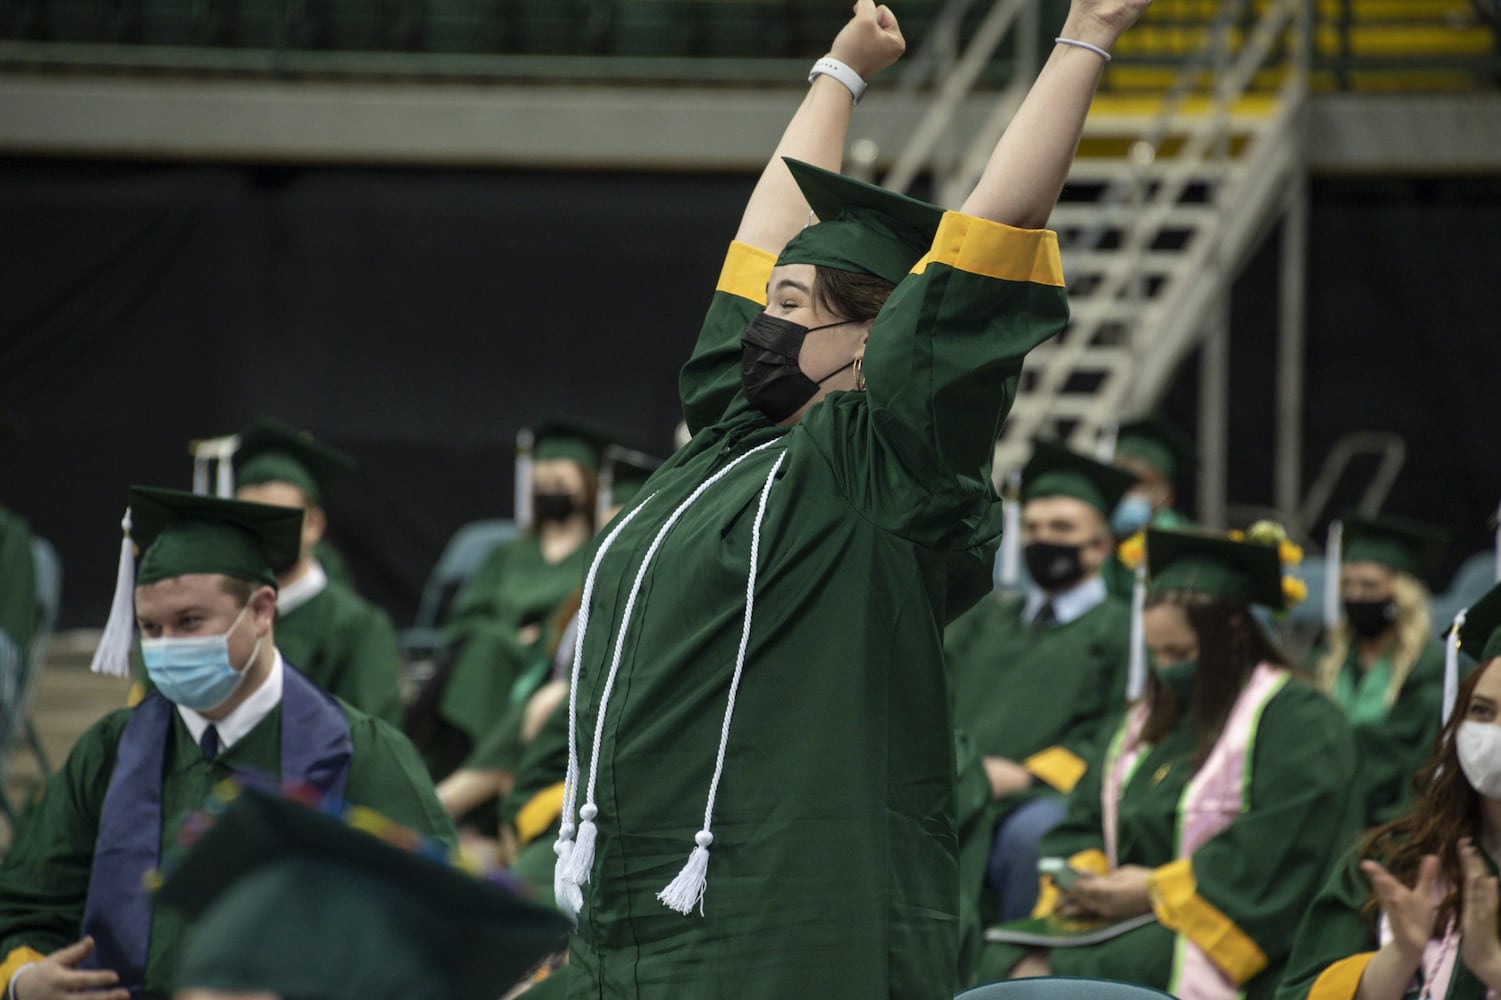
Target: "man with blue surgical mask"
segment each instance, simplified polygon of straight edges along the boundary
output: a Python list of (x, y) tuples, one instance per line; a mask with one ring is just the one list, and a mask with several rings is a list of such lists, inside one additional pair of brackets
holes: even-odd
[(13, 1000), (46, 1000), (83, 994), (109, 1000), (169, 997), (187, 922), (169, 911), (156, 912), (145, 884), (162, 857), (163, 836), (207, 803), (216, 784), (232, 776), (269, 787), (300, 786), (375, 809), (406, 827), (453, 842), (454, 834), (414, 749), (398, 731), (320, 690), (284, 661), (275, 644), (276, 574), (296, 560), (300, 546), (301, 510), (133, 487), (115, 604), (94, 666), (124, 675), (134, 629), (139, 629), (142, 660), (156, 690), (133, 709), (112, 712), (84, 733), (16, 833), (15, 843), (0, 868), (0, 985)]

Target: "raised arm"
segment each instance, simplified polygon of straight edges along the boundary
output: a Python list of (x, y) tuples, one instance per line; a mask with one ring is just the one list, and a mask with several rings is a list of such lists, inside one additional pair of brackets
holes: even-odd
[[(775, 254), (807, 223), (809, 208), (781, 157), (789, 157), (839, 172), (853, 105), (852, 92), (830, 75), (815, 77), (805, 98), (785, 130), (748, 201), (735, 240)], [(828, 55), (848, 65), (865, 81), (896, 61), (906, 48), (895, 17), (886, 5), (877, 6), (873, 0), (856, 0), (853, 17), (837, 35)]]
[[(1020, 228), (1039, 228), (1045, 225), (1068, 174), (1105, 59), (1088, 47), (1059, 43), (1054, 50), (995, 149), (974, 191), (963, 205), (962, 212)], [(1107, 51), (1146, 8), (1151, 0), (1074, 0), (1059, 36)]]

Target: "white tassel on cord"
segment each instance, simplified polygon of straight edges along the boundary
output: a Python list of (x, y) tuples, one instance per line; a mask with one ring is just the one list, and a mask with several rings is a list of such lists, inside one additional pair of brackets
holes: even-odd
[(1458, 659), (1460, 644), (1460, 632), (1466, 621), (1467, 609), (1461, 609), (1454, 617), (1452, 627), (1446, 639), (1443, 694), (1441, 720), (1441, 725), (1447, 724), (1453, 712), (1458, 692)]
[(631, 510), (605, 538), (595, 556), (586, 575), (575, 632), (574, 657), (569, 688), (569, 715), (568, 760), (564, 783), (564, 800), (558, 837), (555, 842), (554, 895), (556, 904), (575, 924), (582, 905), (581, 886), (567, 880), (577, 827), (573, 823), (579, 772), (576, 736), (577, 692), (585, 639), (589, 623), (593, 594), (598, 568), (619, 534), (653, 498), (653, 493)]
[(727, 465), (702, 483), (678, 506), (665, 522), (645, 553), (628, 595), (622, 615), (611, 663), (599, 702), (585, 801), (579, 813), (580, 819), (574, 845), (563, 877), (581, 886), (591, 879), (597, 833), (598, 806), (595, 797), (600, 754), (608, 705), (623, 657), (624, 641), (639, 593), (658, 549), (668, 533), (685, 512), (711, 487), (747, 458), (782, 440), (777, 438), (747, 452)]
[(1146, 684), (1146, 654), (1144, 634), (1144, 610), (1147, 588), (1147, 569), (1145, 559), (1135, 570), (1132, 593), (1131, 612), (1130, 645), (1128, 665), (1127, 703), (1134, 703), (1144, 696)]
[(134, 542), (131, 535), (132, 521), (131, 509), (127, 508), (121, 521), (122, 535), (115, 590), (108, 618), (99, 644), (91, 661), (91, 671), (117, 677), (127, 677), (130, 673), (129, 656), (135, 636), (135, 621), (133, 599), (135, 578)]
[(1341, 596), (1340, 575), (1342, 559), (1342, 546), (1343, 526), (1342, 521), (1335, 519), (1329, 526), (1326, 542), (1324, 565), (1326, 575), (1323, 598), (1323, 615), (1325, 629), (1332, 630), (1339, 623), (1341, 609)]
[(761, 532), (769, 498), (776, 477), (786, 457), (784, 451), (778, 458), (767, 477), (761, 493), (758, 510), (753, 525), (742, 633), (722, 724), (721, 735), (715, 766), (709, 790), (703, 826), (695, 835), (695, 845), (683, 869), (657, 896), (665, 906), (687, 916), (697, 906), (702, 916), (710, 847), (713, 841), (711, 826), (718, 785), (723, 771), (728, 738), (738, 690), (747, 654), (753, 616)]
[(1020, 576), (1021, 517), (1020, 470), (1012, 470), (1007, 479), (1007, 486), (1003, 500), (1003, 532), (1000, 550), (1000, 586), (1013, 589), (1018, 585)]

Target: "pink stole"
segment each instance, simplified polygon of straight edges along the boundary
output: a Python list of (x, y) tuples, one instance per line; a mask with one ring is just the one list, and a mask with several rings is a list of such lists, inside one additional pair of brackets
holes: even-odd
[[(1263, 708), (1288, 680), (1287, 670), (1264, 663), (1256, 668), (1239, 695), (1209, 756), (1187, 784), (1178, 806), (1178, 858), (1190, 857), (1199, 847), (1232, 824), (1249, 802), (1248, 762)], [(1112, 868), (1117, 867), (1119, 800), (1146, 748), (1139, 739), (1149, 713), (1145, 702), (1134, 706), (1110, 746), (1102, 789), (1102, 810), (1106, 855)], [(1239, 996), (1240, 988), (1223, 973), (1196, 944), (1179, 934), (1175, 950), (1174, 967), (1168, 991), (1184, 1000), (1225, 1000)]]

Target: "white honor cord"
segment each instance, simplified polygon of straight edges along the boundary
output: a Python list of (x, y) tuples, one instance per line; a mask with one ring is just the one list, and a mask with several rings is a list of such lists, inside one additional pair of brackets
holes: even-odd
[[(742, 462), (759, 452), (781, 442), (779, 437), (754, 448), (732, 461), (698, 486), (673, 512), (656, 535), (643, 558), (628, 596), (617, 633), (611, 664), (598, 704), (585, 803), (579, 812), (580, 821), (561, 879), (580, 887), (589, 881), (593, 865), (598, 807), (594, 797), (607, 709), (623, 656), (624, 643), (636, 601), (656, 553), (668, 533), (686, 511), (708, 490)], [(576, 725), (576, 702), (570, 701), (570, 730)], [(578, 649), (583, 644), (581, 628)], [(566, 813), (565, 822), (572, 818)], [(560, 852), (558, 862), (564, 861)], [(571, 749), (570, 757), (577, 752)]]
[(584, 640), (589, 621), (593, 594), (598, 568), (619, 534), (654, 498), (655, 492), (623, 517), (602, 543), (587, 572), (575, 629), (574, 657), (569, 686), (569, 710), (568, 757), (564, 786), (564, 798), (559, 835), (553, 847), (556, 857), (554, 879), (555, 900), (560, 909), (576, 920), (581, 904), (581, 894), (577, 886), (565, 885), (563, 878), (572, 849), (576, 828), (573, 821), (579, 773), (576, 738), (576, 703)]
[(753, 524), (746, 592), (746, 604), (741, 637), (724, 715), (715, 766), (708, 794), (703, 826), (695, 836), (695, 845), (684, 868), (675, 879), (658, 894), (659, 901), (674, 910), (687, 916), (697, 904), (702, 916), (710, 845), (714, 842), (711, 827), (718, 786), (723, 770), (727, 745), (738, 689), (747, 655), (753, 617), (762, 525), (775, 479), (786, 457), (785, 451), (778, 458), (767, 477), (761, 493), (757, 514)]

